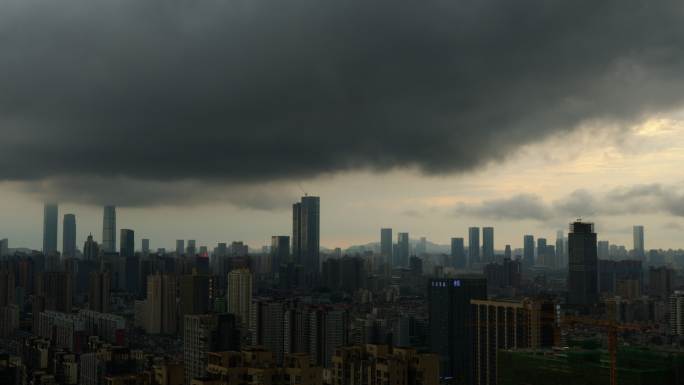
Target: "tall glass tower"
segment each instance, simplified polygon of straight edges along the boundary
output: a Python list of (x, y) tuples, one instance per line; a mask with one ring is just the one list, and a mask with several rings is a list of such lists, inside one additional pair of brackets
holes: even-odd
[(108, 253), (112, 253), (116, 252), (116, 213), (115, 206), (111, 205), (104, 207), (103, 222), (103, 227), (102, 248), (104, 252)]
[(46, 255), (52, 254), (57, 252), (57, 243), (58, 221), (58, 204), (48, 203), (44, 207), (43, 239), (43, 253)]

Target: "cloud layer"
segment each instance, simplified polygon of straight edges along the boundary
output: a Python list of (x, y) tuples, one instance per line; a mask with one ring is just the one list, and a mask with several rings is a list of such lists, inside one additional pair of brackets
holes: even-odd
[[(196, 2), (157, 0), (70, 0), (55, 2), (32, 0), (7, 0), (0, 3), (0, 37), (4, 53), (0, 65), (0, 180), (31, 182), (31, 190), (51, 181), (49, 194), (68, 195), (73, 192), (68, 180), (108, 182), (107, 191), (121, 190), (117, 177), (155, 184), (191, 180), (210, 184), (251, 184), (305, 178), (346, 170), (414, 167), (428, 173), (459, 172), (502, 159), (520, 146), (572, 128), (590, 120), (629, 121), (651, 112), (666, 110), (682, 104), (684, 81), (684, 8), (679, 1), (610, 0), (606, 1), (494, 0), (429, 1), (211, 0)], [(172, 188), (157, 188), (130, 195), (127, 201), (135, 205), (153, 201), (183, 202)], [(86, 200), (100, 203), (106, 198), (94, 188)], [(535, 206), (535, 198), (521, 195), (519, 203)]]
[(477, 204), (460, 204), (455, 209), (455, 214), (482, 218), (502, 220), (529, 220), (548, 221), (562, 218), (583, 217), (591, 217), (605, 215), (624, 215), (665, 213), (673, 216), (684, 217), (684, 193), (680, 187), (674, 186), (665, 186), (658, 184), (650, 184), (616, 188), (604, 194), (592, 193), (586, 190), (576, 190), (564, 198), (551, 202), (546, 202), (540, 196), (533, 194), (520, 194), (509, 198), (484, 201)]

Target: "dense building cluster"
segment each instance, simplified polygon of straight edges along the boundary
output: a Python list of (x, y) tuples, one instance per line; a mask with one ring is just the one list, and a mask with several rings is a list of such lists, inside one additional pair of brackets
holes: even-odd
[(135, 230), (117, 228), (116, 207), (104, 207), (101, 244), (90, 233), (81, 250), (76, 246), (76, 216), (64, 214), (61, 250), (57, 243), (58, 205), (44, 205), (43, 250), (11, 249), (7, 239), (0, 241), (0, 384), (218, 385), (251, 384), (354, 385), (438, 385), (546, 384), (605, 383), (612, 374), (639, 384), (656, 377), (659, 384), (680, 384), (684, 367), (684, 287), (680, 271), (684, 264), (684, 251), (645, 250), (643, 226), (633, 226), (634, 246), (630, 249), (598, 239), (593, 223), (571, 222), (568, 232), (556, 231), (556, 240), (524, 234), (519, 247), (496, 248), (494, 227), (469, 227), (466, 237), (452, 237), (446, 245), (432, 243), (426, 237), (410, 238), (409, 233), (382, 227), (379, 242), (331, 251), (320, 246), (320, 198), (307, 195), (293, 205), (291, 235), (272, 235), (270, 245), (255, 249), (240, 241), (220, 242), (212, 248), (193, 239), (177, 241), (174, 248), (152, 250), (148, 237), (137, 246)]

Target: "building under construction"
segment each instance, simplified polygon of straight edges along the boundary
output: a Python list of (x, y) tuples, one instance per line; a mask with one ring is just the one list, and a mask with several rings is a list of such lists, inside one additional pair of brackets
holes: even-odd
[[(608, 352), (585, 342), (582, 346), (549, 350), (541, 349), (505, 350), (499, 351), (498, 385), (608, 385), (610, 381), (610, 358)], [(617, 351), (617, 384), (622, 385), (677, 385), (684, 384), (684, 352), (621, 347)]]

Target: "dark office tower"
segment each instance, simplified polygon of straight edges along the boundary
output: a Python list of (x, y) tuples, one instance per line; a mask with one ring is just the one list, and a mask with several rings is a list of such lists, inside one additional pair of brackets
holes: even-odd
[(394, 254), (394, 260), (393, 267), (408, 267), (409, 263), (409, 233), (398, 233), (397, 246), (396, 252)]
[(577, 221), (570, 225), (569, 242), (569, 263), (568, 286), (568, 304), (573, 305), (588, 306), (597, 303), (598, 299), (598, 290), (597, 281), (598, 277), (597, 238), (593, 223), (585, 223)]
[(466, 268), (466, 260), (464, 244), (464, 238), (451, 238), (451, 254), (450, 252), (451, 260), (451, 266), (458, 269)]
[(120, 255), (123, 257), (131, 257), (135, 255), (134, 231), (129, 229), (120, 229)]
[(428, 284), (428, 289), (429, 337), (430, 350), (439, 355), (441, 377), (455, 377), (455, 383), (471, 384), (474, 372), (474, 327), (473, 308), (470, 301), (478, 299), (483, 300), (487, 298), (487, 284), (486, 279), (480, 276), (469, 276), (451, 279), (431, 279)]
[(547, 243), (545, 238), (537, 238), (536, 260), (536, 264), (545, 266), (547, 265), (546, 260), (546, 249)]
[[(210, 308), (210, 276), (194, 274), (192, 275), (183, 275), (179, 277), (179, 320), (182, 324), (185, 315), (202, 314), (207, 313)], [(182, 331), (183, 326), (180, 326)]]
[(142, 239), (142, 248), (141, 248), (143, 255), (149, 255), (150, 251), (150, 240), (148, 239)]
[(304, 196), (299, 203), (293, 204), (293, 259), (295, 263), (302, 265), (307, 273), (319, 274), (320, 266), (320, 198), (313, 196)]
[(278, 272), (281, 265), (289, 262), (290, 246), (290, 236), (272, 236), (271, 245), (271, 272), (275, 274)]
[(58, 221), (58, 208), (57, 204), (49, 204), (50, 203), (44, 205), (43, 241), (43, 252), (46, 256), (57, 252), (57, 243)]
[(176, 254), (177, 256), (181, 256), (184, 254), (185, 250), (185, 244), (184, 240), (176, 240)]
[(99, 245), (93, 239), (92, 234), (89, 234), (83, 248), (83, 253), (85, 261), (96, 261), (98, 257), (99, 253)]
[(186, 254), (189, 256), (194, 256), (197, 254), (196, 241), (197, 240), (188, 240), (187, 248), (186, 250)]
[(488, 263), (494, 261), (494, 227), (483, 227), (482, 232), (483, 241), (482, 246), (482, 252), (483, 262)]
[(531, 235), (524, 235), (523, 256), (523, 265), (526, 267), (530, 267), (534, 266), (535, 262), (534, 253), (535, 248), (534, 241), (534, 237)]
[(91, 272), (89, 278), (89, 296), (88, 301), (90, 310), (105, 313), (109, 312), (110, 302), (111, 278), (109, 272)]
[(76, 253), (76, 220), (74, 214), (65, 214), (63, 220), (63, 240), (62, 255), (65, 257), (75, 257)]
[(639, 225), (637, 226), (633, 226), (633, 244), (634, 256), (636, 259), (643, 260), (645, 259), (644, 236), (644, 226)]
[(381, 241), (380, 239), (381, 246), (381, 254), (383, 258), (385, 263), (391, 268), (392, 262), (393, 247), (392, 228), (381, 228)]
[(114, 205), (104, 206), (103, 221), (103, 227), (102, 248), (103, 252), (108, 253), (112, 253), (116, 252), (116, 210)]
[(468, 247), (469, 263), (472, 267), (472, 265), (480, 262), (480, 231), (479, 227), (469, 227), (469, 243)]
[(506, 246), (505, 244), (504, 259), (508, 259), (512, 260), (512, 250), (510, 245), (508, 243)]

